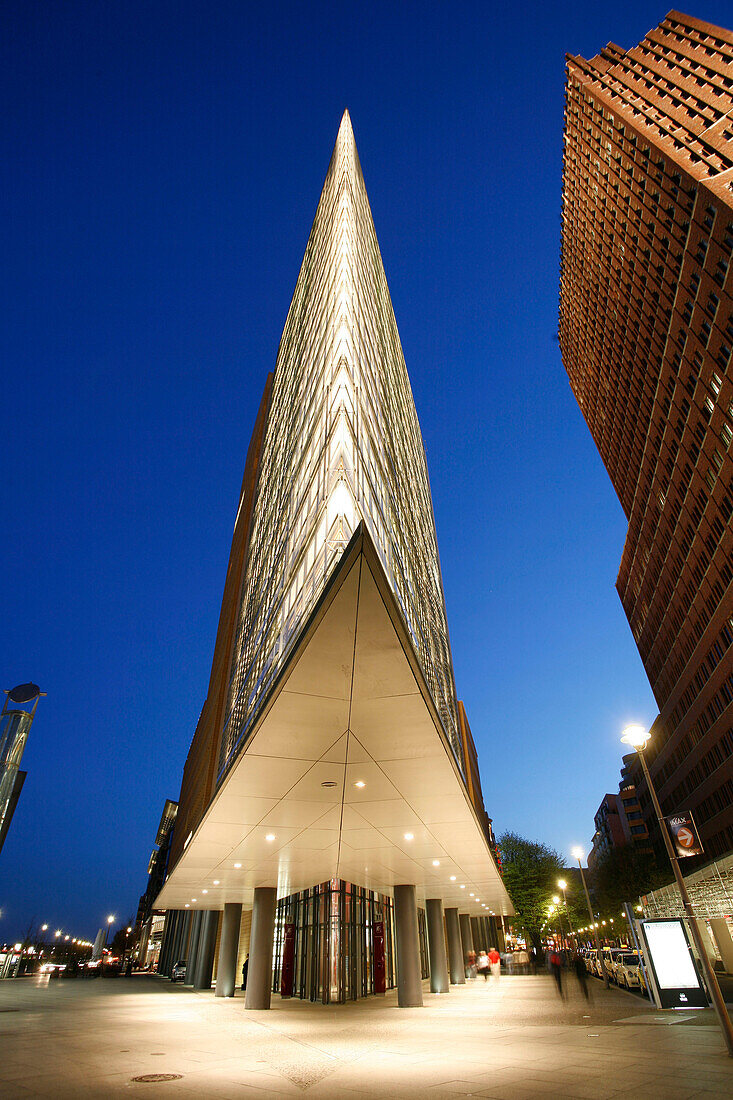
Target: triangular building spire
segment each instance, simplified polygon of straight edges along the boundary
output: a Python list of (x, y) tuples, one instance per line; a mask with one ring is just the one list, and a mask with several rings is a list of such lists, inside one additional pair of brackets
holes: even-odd
[(265, 437), (235, 644), (219, 775), (223, 775), (245, 741), (269, 689), (357, 526), (362, 522), (375, 546), (402, 613), (420, 667), (453, 752), (463, 768), (452, 665), (429, 482), (421, 434), (348, 112), (344, 113), (280, 343)]

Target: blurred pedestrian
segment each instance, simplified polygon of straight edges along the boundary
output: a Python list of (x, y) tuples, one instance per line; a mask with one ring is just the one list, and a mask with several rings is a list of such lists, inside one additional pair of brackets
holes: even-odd
[(242, 968), (242, 984), (241, 988), (243, 992), (246, 991), (248, 970), (248, 966), (249, 954), (247, 954), (244, 961)]
[(478, 973), (482, 975), (487, 982), (489, 976), (490, 968), (489, 958), (485, 951), (481, 950), (478, 955), (476, 964)]
[(587, 983), (587, 969), (584, 958), (581, 954), (576, 952), (573, 961), (573, 966), (583, 995), (586, 1000), (590, 999)]
[(556, 982), (559, 995), (564, 1000), (564, 996), (562, 986), (562, 959), (556, 948), (553, 948), (549, 958), (550, 968), (552, 974)]
[(471, 950), (467, 952), (467, 962), (466, 977), (469, 979), (476, 979), (476, 955), (475, 951)]
[(492, 978), (495, 978), (498, 982), (500, 975), (501, 961), (501, 957), (496, 947), (492, 947), (488, 953), (488, 957)]

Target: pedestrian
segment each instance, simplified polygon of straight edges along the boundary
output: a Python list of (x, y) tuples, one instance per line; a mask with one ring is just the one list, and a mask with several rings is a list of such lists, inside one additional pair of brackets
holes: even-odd
[(242, 984), (241, 988), (243, 992), (246, 991), (248, 970), (248, 966), (249, 954), (247, 954), (244, 961), (242, 968)]
[(476, 954), (474, 950), (467, 951), (467, 958), (466, 977), (471, 980), (476, 979)]
[(549, 958), (551, 972), (556, 982), (559, 995), (564, 1000), (564, 996), (562, 986), (562, 959), (556, 948), (553, 948)]
[(488, 957), (492, 978), (495, 978), (498, 982), (500, 975), (501, 961), (501, 957), (496, 947), (492, 947), (488, 953)]
[(576, 952), (573, 959), (573, 966), (583, 995), (586, 1000), (590, 999), (587, 983), (587, 969), (585, 961), (580, 953)]
[(514, 960), (516, 965), (517, 971), (523, 974), (528, 973), (529, 967), (529, 956), (526, 949), (521, 949), (515, 953)]
[(487, 981), (489, 976), (490, 968), (489, 958), (485, 951), (481, 950), (479, 953), (477, 959), (477, 969), (479, 974), (483, 975), (485, 981)]

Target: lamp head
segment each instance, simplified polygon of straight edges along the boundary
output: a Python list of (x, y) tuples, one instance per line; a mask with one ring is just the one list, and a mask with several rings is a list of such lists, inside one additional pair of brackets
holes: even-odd
[(566, 890), (567, 886), (567, 882), (563, 879), (559, 879), (558, 882), (558, 886), (562, 891)]
[(576, 846), (572, 849), (571, 853), (574, 859), (581, 861), (584, 857), (584, 852), (582, 848), (578, 846)]
[(621, 742), (627, 744), (639, 751), (644, 749), (650, 737), (650, 733), (643, 726), (637, 725), (629, 725), (623, 732), (621, 736)]

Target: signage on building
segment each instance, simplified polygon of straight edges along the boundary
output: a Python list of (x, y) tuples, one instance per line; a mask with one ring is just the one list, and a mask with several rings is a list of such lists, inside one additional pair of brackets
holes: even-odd
[(281, 974), (281, 997), (286, 998), (292, 996), (294, 984), (295, 924), (287, 921), (284, 926), (283, 951)]
[(680, 858), (699, 855), (703, 853), (703, 847), (698, 835), (691, 812), (684, 811), (665, 818), (677, 857)]
[(645, 954), (650, 964), (653, 989), (657, 1003), (661, 1009), (674, 1009), (707, 1007), (708, 1000), (693, 958), (683, 921), (679, 919), (641, 920), (640, 925), (647, 950)]
[(374, 973), (374, 993), (386, 993), (385, 952), (385, 926), (383, 920), (374, 921), (373, 928), (373, 951)]

